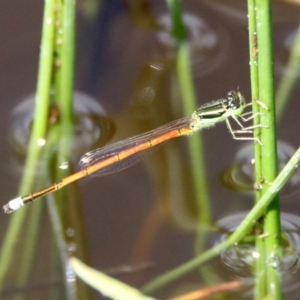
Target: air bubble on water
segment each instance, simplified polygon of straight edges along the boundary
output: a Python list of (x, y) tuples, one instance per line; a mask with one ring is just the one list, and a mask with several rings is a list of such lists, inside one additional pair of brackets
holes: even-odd
[(73, 237), (75, 234), (75, 229), (70, 227), (66, 229), (66, 235), (69, 237)]
[(266, 260), (267, 265), (268, 265), (276, 269), (281, 265), (282, 261), (280, 255), (277, 253), (272, 253), (268, 256), (270, 257), (267, 257), (267, 262)]
[(73, 255), (77, 248), (77, 247), (76, 243), (72, 242), (70, 242), (70, 244), (69, 242), (67, 246), (68, 248), (68, 252), (71, 254), (69, 255)]
[(65, 161), (66, 162), (62, 162), (59, 166), (60, 169), (65, 170), (69, 168), (69, 162)]

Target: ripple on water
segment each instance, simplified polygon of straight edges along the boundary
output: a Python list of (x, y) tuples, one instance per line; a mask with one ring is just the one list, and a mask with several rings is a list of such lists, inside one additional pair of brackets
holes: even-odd
[[(202, 17), (193, 13), (185, 12), (183, 15), (183, 20), (187, 29), (188, 39), (188, 44), (190, 48), (191, 58), (191, 62), (194, 76), (201, 76), (209, 74), (216, 71), (225, 62), (228, 55), (230, 53), (229, 48), (229, 35), (224, 26), (220, 26), (215, 19), (213, 25), (212, 25)], [(160, 43), (168, 50), (171, 55), (175, 57), (175, 53), (176, 45), (171, 33), (172, 27), (170, 15), (166, 13), (160, 16), (159, 22), (165, 30), (159, 32), (157, 36)]]
[[(299, 260), (300, 248), (300, 217), (289, 213), (282, 213), (281, 216), (282, 234), (283, 248), (283, 256), (281, 257), (276, 253), (271, 253), (265, 263), (281, 271), (283, 275), (283, 279), (285, 292), (291, 291), (299, 288), (300, 281), (298, 276), (300, 264)], [(232, 275), (241, 278), (252, 280), (255, 275), (255, 264), (260, 255), (255, 246), (255, 235), (246, 238), (241, 242), (227, 249), (220, 254), (220, 259), (223, 264), (229, 271)], [(215, 240), (215, 244), (222, 242), (236, 229), (245, 217), (246, 213), (243, 212), (221, 219), (218, 223), (225, 233), (219, 235)], [(262, 234), (260, 238), (267, 238), (267, 236)]]
[[(232, 165), (225, 169), (222, 175), (222, 180), (225, 185), (230, 188), (235, 190), (246, 191), (254, 191), (256, 185), (254, 182), (254, 154), (253, 143), (245, 143), (238, 151), (235, 157), (235, 161)], [(297, 170), (285, 186), (280, 193), (282, 199), (286, 200), (290, 199), (299, 194), (300, 188), (300, 170)], [(279, 171), (282, 170), (285, 165), (295, 152), (296, 151), (293, 147), (286, 143), (282, 141), (278, 141), (277, 147), (278, 151)]]
[[(95, 99), (81, 92), (76, 92), (74, 96), (74, 137), (72, 145), (72, 151), (73, 157), (77, 160), (82, 153), (86, 152), (93, 147), (98, 147), (104, 144), (110, 138), (114, 131), (114, 127), (110, 120), (106, 116), (104, 109)], [(34, 116), (34, 95), (30, 95), (23, 100), (20, 104), (15, 107), (12, 113), (12, 127), (10, 131), (10, 140), (13, 150), (17, 154), (15, 164), (17, 168), (22, 168), (23, 165), (23, 160), (27, 152), (32, 123)], [(60, 117), (58, 107), (55, 114), (55, 111), (48, 120), (51, 124), (58, 121)], [(68, 168), (68, 162), (61, 162), (59, 167), (63, 169)], [(45, 145), (46, 141), (41, 145), (41, 146)], [(18, 163), (19, 159), (22, 163)]]

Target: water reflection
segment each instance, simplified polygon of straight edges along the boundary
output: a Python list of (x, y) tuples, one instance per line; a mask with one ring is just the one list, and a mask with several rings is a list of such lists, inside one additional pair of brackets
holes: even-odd
[[(222, 181), (226, 186), (235, 190), (246, 191), (252, 191), (256, 188), (256, 184), (254, 182), (254, 161), (253, 156), (254, 151), (252, 143), (244, 143), (235, 156), (235, 163), (233, 164), (224, 171), (222, 175)], [(300, 172), (299, 169), (280, 192), (283, 199), (290, 199), (294, 196), (297, 195), (300, 189)], [(296, 150), (292, 146), (287, 143), (283, 141), (278, 141), (278, 153), (279, 171), (282, 170), (285, 165), (294, 153)]]
[[(186, 11), (183, 15), (183, 20), (187, 30), (188, 40), (190, 47), (191, 59), (191, 63), (193, 67), (193, 76), (201, 76), (209, 74), (219, 69), (229, 53), (229, 36), (224, 27), (219, 26), (217, 22), (213, 22), (213, 26), (200, 16)], [(158, 31), (157, 37), (160, 43), (165, 46), (170, 53), (175, 56), (175, 42), (172, 36), (171, 23), (170, 15), (166, 13), (159, 17), (159, 22), (165, 30), (161, 31)]]
[[(290, 78), (293, 82), (293, 84), (290, 84), (289, 91), (286, 96), (292, 96), (291, 93), (293, 90), (293, 88), (297, 88), (297, 85), (295, 81), (299, 78), (299, 30), (299, 24), (298, 26), (294, 24), (290, 25), (284, 24), (284, 26), (278, 26), (276, 29), (277, 33), (274, 39), (274, 43), (276, 43), (276, 58), (275, 69), (276, 73), (282, 77), (280, 85), (278, 87), (278, 91), (280, 91), (281, 86), (286, 78)], [(278, 92), (276, 96), (278, 101), (281, 96)]]
[[(267, 259), (266, 263), (280, 270), (284, 275), (283, 277), (285, 289), (290, 291), (292, 289), (299, 288), (299, 280), (295, 274), (295, 273), (299, 272), (300, 264), (299, 260), (300, 248), (300, 217), (298, 216), (287, 213), (281, 213), (282, 235), (283, 257), (279, 257), (277, 254), (273, 253)], [(244, 240), (221, 253), (220, 260), (232, 275), (250, 279), (255, 275), (255, 263), (260, 254), (256, 249), (255, 244), (255, 235), (245, 238)], [(219, 243), (225, 240), (239, 225), (247, 214), (242, 212), (222, 219), (217, 224), (227, 232), (225, 234), (221, 234), (216, 238), (215, 243)], [(266, 238), (262, 234), (261, 238)]]
[[(72, 149), (73, 157), (75, 159), (83, 153), (98, 145), (102, 145), (110, 138), (114, 131), (114, 128), (110, 120), (105, 116), (105, 112), (102, 106), (94, 99), (85, 94), (80, 92), (76, 92), (74, 98), (74, 120), (75, 124), (74, 129), (74, 137)], [(13, 118), (12, 128), (10, 134), (10, 138), (14, 151), (23, 157), (25, 155), (28, 148), (28, 144), (31, 131), (31, 127), (34, 115), (34, 96), (32, 95), (25, 98), (19, 105), (15, 107), (12, 114)], [(62, 169), (68, 168), (68, 162), (62, 162), (59, 167)], [(38, 144), (43, 147), (46, 143), (46, 139), (39, 139)], [(54, 119), (52, 113), (49, 120), (53, 125)], [(55, 122), (59, 122), (59, 117), (55, 117)]]
[[(211, 7), (217, 12), (234, 20), (246, 23), (248, 21), (247, 16), (247, 1), (232, 0), (228, 0), (225, 2), (221, 0), (209, 1), (211, 0), (204, 0), (205, 4)], [(299, 4), (295, 1), (286, 1), (278, 0), (273, 2), (272, 11), (274, 22), (286, 22), (297, 21), (299, 17), (299, 12), (298, 8)], [(294, 4), (296, 5), (291, 5), (290, 3)]]
[[(113, 265), (117, 263), (126, 263), (126, 256), (136, 235), (142, 236), (140, 247), (132, 247), (133, 258), (142, 257), (150, 258), (151, 254), (155, 253), (153, 260), (159, 265), (153, 276), (176, 263), (188, 260), (193, 250), (194, 236), (183, 231), (174, 229), (174, 226), (164, 226), (165, 219), (161, 221), (162, 217), (161, 206), (152, 215), (152, 222), (149, 227), (148, 234), (142, 234), (147, 231), (139, 230), (140, 220), (145, 220), (144, 212), (150, 205), (151, 201), (156, 195), (153, 191), (149, 192), (145, 183), (147, 178), (140, 173), (145, 170), (137, 169), (137, 173), (124, 173), (122, 178), (117, 176), (94, 181), (95, 188), (92, 187), (92, 180), (85, 182), (88, 198), (85, 202), (86, 222), (88, 226), (90, 237), (90, 246), (93, 264), (98, 266)], [(97, 87), (108, 101), (104, 106), (111, 107), (120, 112), (120, 102), (127, 103), (128, 97), (128, 85), (132, 83), (132, 73), (136, 72), (136, 64), (142, 55), (146, 56), (145, 48), (150, 51), (157, 46), (152, 43), (145, 44), (145, 39), (138, 38), (146, 33), (133, 31), (131, 27), (126, 27), (123, 22), (118, 28), (125, 28), (125, 31), (116, 32), (112, 30), (106, 30), (113, 21), (112, 14), (103, 9), (103, 23), (99, 24), (97, 32), (105, 33), (97, 39), (100, 50), (96, 48), (95, 52), (102, 57), (90, 55), (89, 47), (81, 46), (85, 48), (88, 56), (92, 57), (91, 62), (93, 69), (89, 78), (85, 80), (91, 83), (100, 82)], [(197, 82), (197, 93), (202, 97), (211, 96), (208, 91), (217, 90), (222, 91), (232, 86), (241, 85), (243, 90), (248, 83), (248, 69), (242, 68), (248, 64), (244, 59), (247, 55), (241, 41), (236, 38), (229, 41), (232, 47), (239, 50), (233, 60), (227, 60), (229, 66), (234, 66), (234, 72), (228, 72), (228, 68), (219, 74), (218, 72), (212, 73), (213, 65), (217, 71), (219, 64), (214, 65), (215, 59), (219, 57), (221, 65), (223, 61), (222, 51), (226, 54), (226, 47), (222, 50), (223, 43), (225, 47), (228, 42), (220, 43), (220, 33), (216, 30), (214, 23), (223, 21), (215, 14), (208, 19), (202, 19), (193, 14), (189, 14), (198, 25), (197, 18), (201, 21), (199, 27), (195, 26), (191, 32), (200, 40), (195, 43), (194, 68), (195, 74), (213, 74), (209, 80)], [(80, 116), (78, 123), (79, 128), (77, 133), (81, 136), (76, 143), (76, 147), (80, 147), (81, 153), (86, 152), (85, 147), (94, 143), (102, 136), (101, 126), (92, 118), (82, 120)], [(31, 107), (27, 112), (29, 116), (28, 120), (23, 120), (21, 126), (16, 126), (20, 132), (13, 132), (12, 142), (15, 151), (23, 155), (27, 151), (28, 133), (32, 122)], [(228, 153), (233, 153), (226, 139), (222, 140), (222, 136), (217, 136), (217, 131), (213, 130), (206, 134), (210, 147), (208, 151), (214, 154), (213, 149), (223, 147), (223, 141), (228, 149), (227, 153), (224, 146), (224, 155), (217, 155), (207, 163), (212, 170), (215, 163), (223, 167), (221, 158), (228, 159)], [(156, 180), (164, 187), (170, 180), (167, 173), (171, 174), (173, 177), (180, 173), (186, 176), (187, 172), (185, 168), (176, 168), (176, 162), (174, 153), (168, 153), (167, 158), (173, 168), (169, 170), (159, 160), (160, 167), (156, 173)], [(159, 202), (169, 209), (176, 211), (178, 220), (186, 226), (191, 219), (189, 214), (184, 210), (183, 205), (171, 203), (165, 193), (161, 193)], [(14, 67), (8, 66), (5, 78), (12, 78), (6, 82), (12, 82), (22, 91), (27, 89), (28, 82), (20, 75), (26, 72), (26, 78), (29, 78), (28, 74), (36, 74), (25, 69), (17, 73)], [(157, 90), (153, 89), (148, 85), (141, 92), (140, 97), (146, 104), (157, 98), (163, 105), (169, 97), (157, 96)], [(218, 199), (214, 212), (224, 212), (223, 208), (231, 206), (227, 201), (226, 192), (219, 190), (214, 184), (213, 189), (215, 193), (214, 197)], [(26, 68), (27, 65), (35, 65), (32, 61), (28, 61), (23, 55), (29, 52), (17, 46), (19, 59), (15, 60), (19, 67)], [(172, 193), (180, 200), (184, 198), (181, 186), (173, 179)], [(225, 1), (207, 1), (227, 8), (232, 11), (231, 1), (223, 5)], [(132, 135), (128, 129), (130, 121), (122, 126), (121, 130), (127, 129), (126, 135)], [(249, 169), (245, 173), (248, 178), (252, 176), (251, 159)], [(152, 115), (167, 111), (164, 107), (160, 110), (152, 110)], [(257, 253), (252, 249), (246, 249), (241, 255), (248, 251), (252, 253), (253, 260)], [(141, 119), (149, 117), (150, 111), (145, 109)], [(163, 87), (168, 87), (168, 81), (162, 81), (160, 76), (159, 82)], [(231, 34), (235, 34), (238, 26), (232, 17), (234, 27)], [(116, 5), (116, 1), (104, 1), (105, 5)], [(139, 132), (145, 131), (142, 123), (137, 125)], [(186, 155), (179, 156), (181, 162), (187, 161)], [(252, 190), (251, 181), (246, 180), (246, 185)], [(179, 283), (189, 285), (191, 281), (187, 282), (183, 279)], [(9, 95), (13, 92), (10, 84), (8, 84)], [(138, 273), (139, 280), (145, 280), (144, 276)], [(44, 262), (44, 255), (35, 255), (37, 260), (40, 256)], [(195, 5), (201, 6), (202, 2), (194, 1)], [(242, 17), (246, 24), (247, 18), (244, 13)], [(12, 179), (4, 183), (7, 189), (7, 183), (11, 184)], [(88, 128), (88, 130), (82, 129), (81, 123)], [(235, 4), (240, 5), (241, 1), (236, 0)], [(105, 117), (99, 121), (108, 122)], [(242, 27), (243, 32), (247, 34), (246, 28)], [(157, 124), (151, 124), (151, 128), (155, 128)], [(160, 69), (156, 63), (153, 68)], [(192, 190), (190, 182), (187, 189)], [(221, 23), (226, 30), (227, 24)], [(137, 45), (143, 45), (143, 48), (133, 46)], [(72, 230), (67, 235), (73, 236)], [(198, 275), (194, 282), (199, 282)], [(81, 29), (86, 36), (87, 31)], [(197, 64), (199, 71), (195, 72)], [(235, 72), (239, 76), (232, 76)], [(216, 195), (220, 191), (221, 197)], [(30, 41), (27, 37), (24, 41)], [(103, 130), (108, 133), (111, 130)], [(179, 145), (175, 145), (175, 151)], [(224, 32), (225, 38), (228, 33)], [(14, 49), (9, 50), (14, 53)], [(113, 100), (120, 99), (119, 102)]]

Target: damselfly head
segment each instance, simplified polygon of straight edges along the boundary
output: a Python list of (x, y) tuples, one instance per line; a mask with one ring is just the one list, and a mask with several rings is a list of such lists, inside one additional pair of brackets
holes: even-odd
[(240, 109), (240, 108), (245, 106), (245, 100), (243, 95), (238, 91), (233, 90), (229, 92), (228, 91), (227, 98), (227, 109), (236, 110)]

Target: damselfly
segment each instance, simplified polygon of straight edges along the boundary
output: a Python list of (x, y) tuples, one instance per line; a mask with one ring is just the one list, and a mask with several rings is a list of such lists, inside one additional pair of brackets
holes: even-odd
[[(163, 142), (179, 136), (188, 135), (204, 128), (210, 127), (220, 122), (225, 121), (230, 132), (233, 138), (239, 140), (254, 140), (260, 143), (258, 139), (253, 137), (237, 136), (236, 133), (252, 133), (252, 128), (263, 125), (244, 127), (241, 122), (246, 122), (255, 116), (250, 112), (244, 114), (244, 110), (247, 105), (243, 96), (239, 91), (230, 91), (226, 99), (222, 99), (210, 102), (202, 106), (198, 109), (190, 116), (173, 121), (153, 130), (89, 152), (83, 155), (79, 163), (80, 169), (79, 171), (64, 178), (59, 182), (40, 190), (24, 196), (18, 197), (8, 202), (3, 208), (6, 213), (10, 213), (31, 202), (36, 199), (60, 189), (71, 183), (94, 173), (99, 172), (103, 175), (107, 173), (111, 173), (117, 170), (120, 163), (138, 153), (153, 147)], [(230, 118), (234, 119), (241, 129), (233, 130), (228, 119)], [(249, 118), (244, 117), (250, 114)]]

